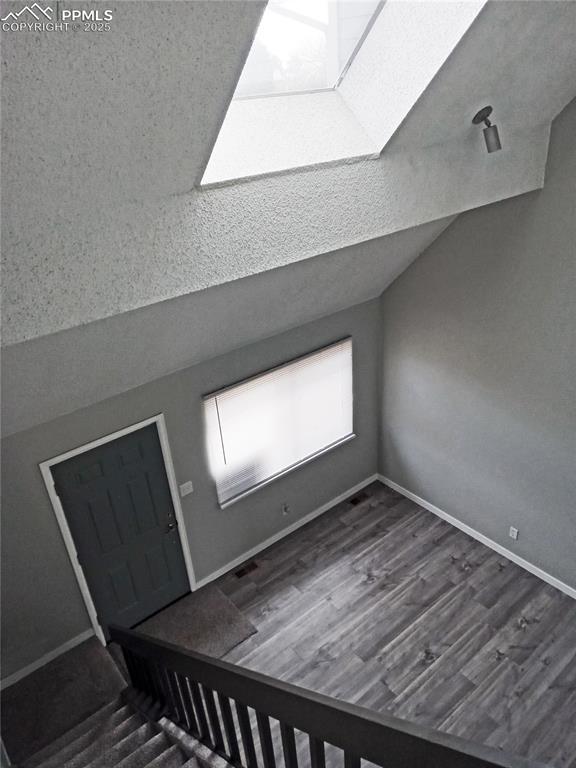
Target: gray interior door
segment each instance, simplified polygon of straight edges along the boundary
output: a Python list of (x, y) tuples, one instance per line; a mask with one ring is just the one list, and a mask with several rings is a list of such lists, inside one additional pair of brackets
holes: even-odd
[(52, 467), (56, 491), (60, 498), (101, 624), (106, 634), (109, 622), (131, 627), (188, 592), (190, 588), (156, 424), (152, 424), (67, 460)]

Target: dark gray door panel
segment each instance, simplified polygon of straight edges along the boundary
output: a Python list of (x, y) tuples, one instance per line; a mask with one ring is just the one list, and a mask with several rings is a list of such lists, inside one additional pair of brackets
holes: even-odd
[(53, 466), (52, 473), (98, 615), (106, 633), (109, 622), (131, 627), (189, 591), (189, 584), (168, 481), (156, 425), (152, 424)]

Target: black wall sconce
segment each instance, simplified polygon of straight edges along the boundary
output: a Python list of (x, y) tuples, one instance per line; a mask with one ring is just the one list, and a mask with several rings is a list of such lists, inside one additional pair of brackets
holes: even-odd
[(500, 150), (502, 147), (497, 126), (492, 124), (489, 118), (493, 110), (492, 106), (486, 106), (476, 113), (472, 121), (476, 125), (484, 123), (485, 127), (483, 132), (487, 150), (490, 153)]

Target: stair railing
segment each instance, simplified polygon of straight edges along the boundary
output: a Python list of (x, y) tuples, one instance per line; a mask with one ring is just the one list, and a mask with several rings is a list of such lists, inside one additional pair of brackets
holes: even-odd
[[(169, 719), (236, 768), (277, 768), (277, 753), (283, 755), (284, 768), (326, 768), (327, 744), (343, 750), (343, 768), (360, 768), (362, 759), (386, 768), (529, 768), (533, 763), (463, 739), (295, 686), (245, 668), (190, 651), (131, 630), (110, 626), (110, 637), (122, 648), (132, 687), (159, 707)], [(307, 738), (306, 753), (302, 751), (302, 733)]]

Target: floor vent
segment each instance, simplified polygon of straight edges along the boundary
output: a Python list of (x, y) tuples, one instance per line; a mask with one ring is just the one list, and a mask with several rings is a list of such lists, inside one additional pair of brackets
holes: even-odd
[(349, 499), (349, 503), (355, 506), (365, 501), (369, 498), (369, 494), (366, 492), (361, 492)]
[(258, 566), (255, 561), (251, 561), (246, 564), (236, 571), (235, 570), (234, 574), (237, 578), (241, 578), (254, 571)]

